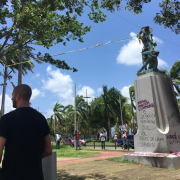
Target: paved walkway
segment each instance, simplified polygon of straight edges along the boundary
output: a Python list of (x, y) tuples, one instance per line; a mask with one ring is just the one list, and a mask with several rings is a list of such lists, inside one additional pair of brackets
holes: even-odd
[[(121, 152), (107, 151), (92, 151), (95, 152), (98, 152), (98, 154), (96, 154), (96, 157), (84, 158), (57, 158), (57, 166), (59, 166), (69, 164), (74, 164), (79, 163), (88, 162), (96, 160), (101, 160), (113, 157), (120, 157), (124, 155), (125, 154), (127, 154), (127, 152)], [(93, 152), (89, 151), (87, 152)], [(82, 149), (81, 151), (83, 151)]]

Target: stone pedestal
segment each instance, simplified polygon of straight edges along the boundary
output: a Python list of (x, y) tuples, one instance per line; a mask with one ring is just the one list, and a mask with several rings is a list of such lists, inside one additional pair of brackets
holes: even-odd
[[(174, 92), (172, 82), (167, 76), (167, 75), (154, 72), (147, 74), (137, 77), (135, 81), (135, 90), (136, 108), (138, 125), (138, 129), (137, 133), (134, 138), (135, 152), (134, 156), (133, 154), (125, 155), (125, 160), (132, 160), (140, 163), (147, 164), (155, 166), (169, 168), (167, 167), (176, 168), (180, 168), (180, 160), (179, 156), (180, 146), (180, 122), (178, 106)], [(165, 156), (159, 157), (158, 153), (166, 155)], [(167, 162), (172, 164), (169, 166), (165, 165)], [(149, 161), (151, 163), (146, 163)], [(177, 161), (178, 158), (179, 164)]]
[(44, 180), (57, 180), (57, 165), (56, 156), (56, 152), (52, 152), (52, 155), (44, 158), (42, 160), (42, 166), (44, 178)]

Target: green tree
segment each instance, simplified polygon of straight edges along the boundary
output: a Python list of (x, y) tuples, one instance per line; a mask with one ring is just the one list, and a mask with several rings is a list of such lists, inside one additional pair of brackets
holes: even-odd
[[(80, 128), (77, 128), (77, 126), (80, 126), (81, 127), (81, 123), (83, 125), (87, 124), (83, 122), (86, 121), (87, 123), (88, 119), (88, 113), (87, 115), (88, 111), (87, 113), (89, 107), (88, 106), (87, 101), (86, 103), (83, 97), (84, 96), (78, 96), (80, 95), (76, 96), (76, 123), (77, 121), (76, 129), (78, 129), (78, 132)], [(81, 132), (85, 132), (82, 130), (82, 127), (81, 130)], [(87, 126), (86, 128), (88, 128)]]
[[(64, 125), (62, 121), (63, 121), (63, 115), (65, 111), (65, 107), (59, 103), (57, 102), (54, 107), (53, 110), (53, 114), (50, 118), (51, 120), (50, 124), (52, 128), (52, 124), (54, 124), (54, 136), (56, 133), (56, 123), (59, 122), (63, 127)], [(55, 123), (52, 123), (53, 122)]]
[(66, 110), (64, 114), (65, 118), (64, 116), (66, 127), (66, 136), (67, 136), (70, 134), (68, 133), (73, 134), (74, 128), (74, 110), (72, 105), (68, 105), (67, 107), (66, 105)]
[(119, 94), (121, 98), (122, 111), (123, 123), (124, 124), (128, 122), (129, 122), (130, 118), (127, 110), (126, 104), (127, 98), (123, 97), (117, 89), (113, 87), (113, 88), (108, 89), (107, 86), (103, 86), (103, 94), (99, 97), (92, 101), (90, 107), (90, 116), (91, 128), (102, 129), (104, 129), (104, 127), (107, 131), (107, 139), (110, 140), (111, 140), (111, 127), (113, 127), (115, 125), (116, 121), (118, 125), (122, 124), (121, 114), (120, 109)]
[(179, 88), (180, 84), (180, 60), (176, 61), (170, 69), (169, 72), (166, 70), (162, 69), (162, 72), (163, 70), (172, 81), (175, 91), (174, 91), (177, 97), (178, 96), (180, 95), (180, 86)]
[[(136, 106), (134, 105), (135, 101), (135, 96), (134, 85), (131, 85), (129, 88), (129, 93), (131, 102), (131, 106), (132, 118), (136, 118), (134, 116), (134, 110), (136, 110)], [(131, 127), (132, 127), (132, 126), (131, 125)]]
[[(7, 54), (5, 57), (5, 55), (0, 57), (0, 65), (1, 63), (4, 67), (5, 66), (3, 75), (4, 79), (4, 84), (8, 83), (7, 82), (7, 78), (9, 81), (12, 77), (11, 72), (12, 71), (15, 73), (16, 71), (14, 70), (18, 70), (18, 64), (17, 64), (14, 66), (10, 66), (8, 67), (9, 64), (16, 63), (18, 63), (19, 59), (18, 61), (18, 56), (13, 57), (11, 54)], [(34, 66), (35, 65), (31, 62), (29, 62), (24, 65), (22, 69), (22, 73), (23, 75), (27, 74), (27, 72), (28, 70), (32, 72), (33, 72), (32, 69)], [(3, 86), (3, 91), (1, 107), (2, 108), (2, 112), (0, 116), (4, 115), (5, 108), (4, 105), (5, 100), (6, 86)], [(23, 61), (28, 59), (29, 58), (28, 54), (23, 54)], [(11, 70), (11, 71), (9, 71), (8, 73), (8, 68)], [(3, 46), (1, 45), (0, 45), (1, 48)], [(13, 86), (15, 85), (11, 82), (13, 85)], [(2, 73), (1, 74), (2, 76)]]
[(119, 106), (120, 108), (119, 95), (121, 98), (122, 112), (124, 116), (125, 112), (124, 105), (126, 102), (126, 98), (121, 95), (119, 91), (115, 88), (111, 88), (108, 90), (107, 86), (103, 86), (103, 94), (101, 95), (102, 99), (101, 107), (100, 108), (102, 112), (102, 114), (107, 123), (105, 127), (107, 131), (108, 140), (111, 140), (111, 127), (114, 126), (117, 118), (118, 116), (121, 120), (122, 122), (121, 115), (120, 111)]
[[(65, 46), (68, 41), (77, 39), (81, 42), (83, 42), (82, 36), (90, 31), (90, 27), (83, 24), (78, 21), (78, 16), (82, 15), (85, 8), (86, 7), (90, 8), (88, 14), (90, 20), (94, 21), (96, 23), (106, 21), (106, 15), (101, 11), (104, 9), (113, 12), (120, 9), (125, 6), (126, 9), (136, 14), (143, 12), (143, 5), (151, 2), (151, 0), (104, 0), (100, 1), (94, 0), (75, 0), (71, 1), (63, 0), (43, 0), (39, 1), (35, 0), (11, 0), (11, 7), (8, 7), (8, 0), (0, 0), (0, 23), (3, 25), (0, 30), (0, 39), (4, 41), (0, 50), (0, 57), (5, 56), (8, 54), (13, 54), (18, 56), (22, 49), (30, 50), (30, 55), (32, 59), (41, 61), (52, 64), (59, 68), (76, 71), (76, 69), (70, 67), (62, 60), (58, 59), (56, 60), (47, 53), (43, 54), (39, 53), (35, 54), (31, 44), (39, 45), (48, 48), (56, 44), (61, 43)], [(160, 11), (155, 15), (154, 21), (159, 24), (169, 28), (177, 34), (180, 32), (180, 2), (176, 0), (163, 0), (159, 3)], [(11, 22), (13, 23), (6, 23)]]
[[(67, 41), (74, 40), (78, 39), (80, 42), (84, 42), (82, 36), (91, 30), (89, 26), (85, 26), (77, 20), (77, 16), (81, 16), (83, 12), (83, 7), (89, 5), (84, 1), (73, 0), (75, 1), (68, 1), (64, 0), (60, 1), (48, 1), (44, 0), (40, 1), (32, 0), (11, 0), (12, 5), (8, 10), (7, 0), (0, 2), (2, 8), (0, 11), (0, 23), (5, 25), (0, 30), (0, 39), (5, 39), (0, 50), (0, 57), (9, 54), (15, 54), (18, 56), (22, 49), (31, 50), (31, 58), (52, 64), (59, 68), (76, 71), (76, 68), (71, 68), (62, 60), (56, 60), (47, 53), (41, 56), (41, 52), (37, 53), (38, 54), (33, 53), (32, 44), (43, 46), (46, 48), (62, 42), (65, 46)], [(89, 14), (89, 18), (96, 22), (103, 21), (105, 20), (105, 16), (101, 11), (96, 3), (92, 3), (91, 10)], [(7, 23), (8, 18), (12, 23)], [(65, 14), (61, 12), (64, 10)], [(11, 12), (9, 9), (12, 9)]]
[(116, 122), (115, 129), (115, 134), (119, 134), (119, 128), (117, 123)]

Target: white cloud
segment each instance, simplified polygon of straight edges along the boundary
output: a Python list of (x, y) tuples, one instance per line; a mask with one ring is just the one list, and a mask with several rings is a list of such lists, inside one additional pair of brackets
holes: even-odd
[(50, 116), (54, 114), (53, 112), (53, 109), (48, 109), (46, 114), (45, 115), (46, 118), (52, 117)]
[(64, 105), (71, 104), (73, 103), (73, 81), (70, 76), (71, 75), (62, 74), (59, 69), (55, 70), (52, 70), (51, 66), (48, 66), (47, 68), (47, 72), (50, 77), (46, 80), (43, 79), (42, 81), (44, 85), (43, 84), (43, 89), (49, 90), (50, 91), (55, 94), (61, 99), (60, 103)]
[[(141, 42), (141, 45), (136, 37), (135, 39), (130, 40), (128, 43), (121, 48), (117, 57), (117, 62), (118, 64), (133, 65), (142, 65), (142, 54), (141, 54), (143, 46)], [(166, 62), (161, 59), (158, 59), (159, 61), (158, 65), (162, 67), (164, 63), (167, 66)], [(162, 43), (162, 40), (156, 37), (153, 37), (156, 39), (157, 43)], [(131, 32), (130, 35), (131, 37), (135, 37), (137, 35), (133, 32)]]
[(38, 73), (34, 75), (36, 76), (34, 77), (40, 77), (40, 74)]
[(43, 97), (45, 94), (46, 93), (42, 92), (36, 88), (34, 89), (32, 89), (32, 93), (31, 100), (32, 100), (39, 96)]
[(159, 38), (155, 36), (153, 36), (153, 38), (156, 42), (158, 44), (163, 44), (163, 41)]
[[(11, 110), (15, 110), (14, 109), (12, 105), (11, 97), (8, 97), (10, 96), (6, 94), (5, 97), (5, 114), (11, 111)], [(2, 93), (0, 96), (0, 104), (1, 106), (2, 97)]]
[(139, 44), (138, 40), (137, 39), (133, 39), (131, 40), (125, 45), (121, 48), (117, 57), (117, 62), (118, 64), (133, 65), (138, 65), (142, 63), (141, 54), (141, 53), (143, 46)]
[(121, 93), (123, 96), (128, 98), (128, 101), (126, 102), (130, 103), (130, 97), (129, 92), (129, 88), (131, 85), (127, 86), (125, 86), (121, 89)]
[(102, 88), (98, 88), (97, 91), (98, 93), (102, 93), (103, 89)]
[(130, 34), (131, 37), (136, 37), (138, 35), (136, 33), (132, 32)]
[(167, 67), (167, 63), (161, 59), (159, 57), (158, 59), (158, 66), (162, 67), (163, 69)]
[(82, 95), (84, 97), (86, 97), (86, 89), (87, 91), (87, 97), (89, 97), (91, 98), (88, 98), (88, 102), (91, 102), (93, 100), (95, 92), (91, 87), (87, 86), (83, 86), (81, 90), (79, 90), (77, 94), (81, 96)]

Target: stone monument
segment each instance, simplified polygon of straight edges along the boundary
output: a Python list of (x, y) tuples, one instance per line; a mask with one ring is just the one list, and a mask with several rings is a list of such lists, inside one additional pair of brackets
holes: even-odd
[[(124, 156), (125, 160), (137, 162), (143, 164), (150, 165), (156, 167), (166, 168), (171, 169), (180, 169), (180, 122), (179, 111), (178, 106), (171, 79), (156, 68), (148, 68), (143, 65), (143, 68), (137, 73), (138, 77), (136, 79), (134, 84), (135, 88), (136, 109), (137, 115), (138, 130), (136, 135), (134, 137), (135, 152), (133, 153), (127, 154)], [(143, 58), (143, 63), (147, 65), (146, 63), (150, 58), (149, 63), (157, 65), (153, 58), (147, 56)], [(149, 72), (148, 69), (152, 69)]]

